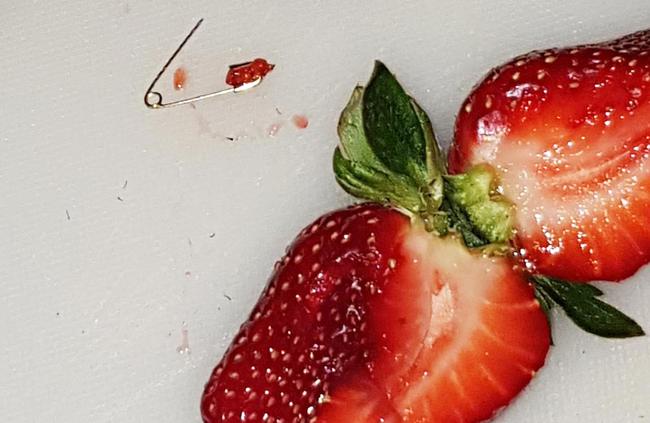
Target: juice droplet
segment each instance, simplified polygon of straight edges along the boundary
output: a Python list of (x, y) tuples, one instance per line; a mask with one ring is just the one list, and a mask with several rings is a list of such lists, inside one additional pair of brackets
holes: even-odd
[(307, 117), (303, 115), (293, 115), (292, 120), (293, 124), (299, 129), (304, 129), (308, 127), (309, 123), (309, 121)]
[(173, 86), (175, 90), (182, 90), (185, 86), (187, 79), (187, 73), (184, 68), (180, 67), (175, 70), (175, 71), (173, 75)]

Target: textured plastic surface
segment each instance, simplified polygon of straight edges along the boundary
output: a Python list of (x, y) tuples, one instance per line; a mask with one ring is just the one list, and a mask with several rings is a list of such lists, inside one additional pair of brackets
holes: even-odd
[[(356, 82), (366, 82), (375, 58), (383, 59), (430, 114), (442, 140), (448, 144), (456, 111), (471, 86), (494, 64), (531, 49), (610, 38), (649, 26), (650, 6), (646, 0), (618, 2), (493, 0), (489, 1), (229, 1), (176, 2), (60, 0), (5, 3), (0, 14), (0, 236), (0, 419), (4, 422), (199, 423), (198, 401), (208, 374), (257, 298), (276, 259), (301, 228), (323, 212), (351, 202), (335, 184), (330, 166), (338, 115)], [(650, 420), (650, 337), (612, 342), (584, 334), (562, 317), (554, 325), (555, 343), (547, 364), (527, 391), (495, 420), (502, 423), (636, 422)], [(201, 16), (206, 21), (177, 62), (189, 72), (185, 95), (221, 88), (227, 65), (265, 56), (278, 67), (254, 92), (168, 110), (147, 110), (142, 101), (144, 90), (185, 34)], [(649, 267), (621, 286), (604, 285), (608, 300), (630, 314), (650, 331), (650, 271)], [(173, 99), (172, 68), (159, 86), (167, 98)], [(298, 129), (291, 120), (294, 113), (309, 118), (308, 128)], [(191, 352), (184, 350), (184, 329)]]

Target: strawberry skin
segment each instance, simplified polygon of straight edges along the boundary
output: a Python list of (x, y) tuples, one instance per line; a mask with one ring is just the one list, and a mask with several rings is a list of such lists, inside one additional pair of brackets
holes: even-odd
[(250, 422), (474, 422), (489, 418), (521, 391), (544, 362), (550, 340), (548, 324), (530, 286), (505, 258), (490, 258), (470, 253), (454, 237), (437, 238), (396, 210), (369, 203), (326, 214), (304, 230), (279, 262), (262, 296), (207, 383), (200, 408), (205, 423)]
[(449, 154), (449, 168), (452, 173), (463, 172), (476, 163), (488, 162), (498, 170), (504, 194), (517, 206), (518, 251), (531, 269), (555, 277), (575, 281), (607, 280), (618, 281), (630, 276), (650, 260), (650, 56), (650, 31), (643, 31), (606, 43), (534, 52), (517, 58), (493, 70), (477, 85), (461, 108), (456, 123), (454, 143)]

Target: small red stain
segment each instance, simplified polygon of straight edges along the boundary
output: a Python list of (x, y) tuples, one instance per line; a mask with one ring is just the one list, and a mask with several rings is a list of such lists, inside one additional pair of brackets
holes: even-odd
[(292, 120), (293, 124), (299, 129), (304, 129), (308, 127), (309, 123), (309, 121), (307, 117), (303, 115), (293, 115)]
[(173, 75), (173, 86), (175, 90), (180, 90), (184, 88), (187, 81), (187, 73), (185, 69), (181, 67), (180, 67), (175, 70), (175, 71)]

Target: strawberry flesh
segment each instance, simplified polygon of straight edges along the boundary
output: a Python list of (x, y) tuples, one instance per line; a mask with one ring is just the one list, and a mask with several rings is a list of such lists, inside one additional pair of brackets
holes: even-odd
[(269, 63), (264, 59), (258, 58), (253, 61), (231, 66), (226, 76), (225, 80), (226, 84), (236, 88), (264, 77), (274, 69), (275, 65)]
[(650, 260), (650, 185), (650, 31), (642, 31), (607, 43), (534, 52), (517, 58), (491, 71), (472, 92), (461, 108), (457, 119), (454, 143), (449, 153), (449, 168), (452, 173), (460, 173), (479, 163), (489, 163), (498, 169), (504, 194), (517, 205), (518, 251), (531, 270), (572, 281), (621, 280), (630, 276)]
[(230, 422), (418, 422), (422, 421), (473, 422), (488, 418), (510, 401), (528, 382), (544, 361), (549, 345), (549, 327), (530, 286), (505, 258), (488, 258), (468, 252), (455, 238), (438, 239), (395, 210), (377, 205), (364, 204), (325, 215), (300, 233), (283, 260), (279, 262), (261, 298), (207, 383), (201, 408), (205, 423)]

